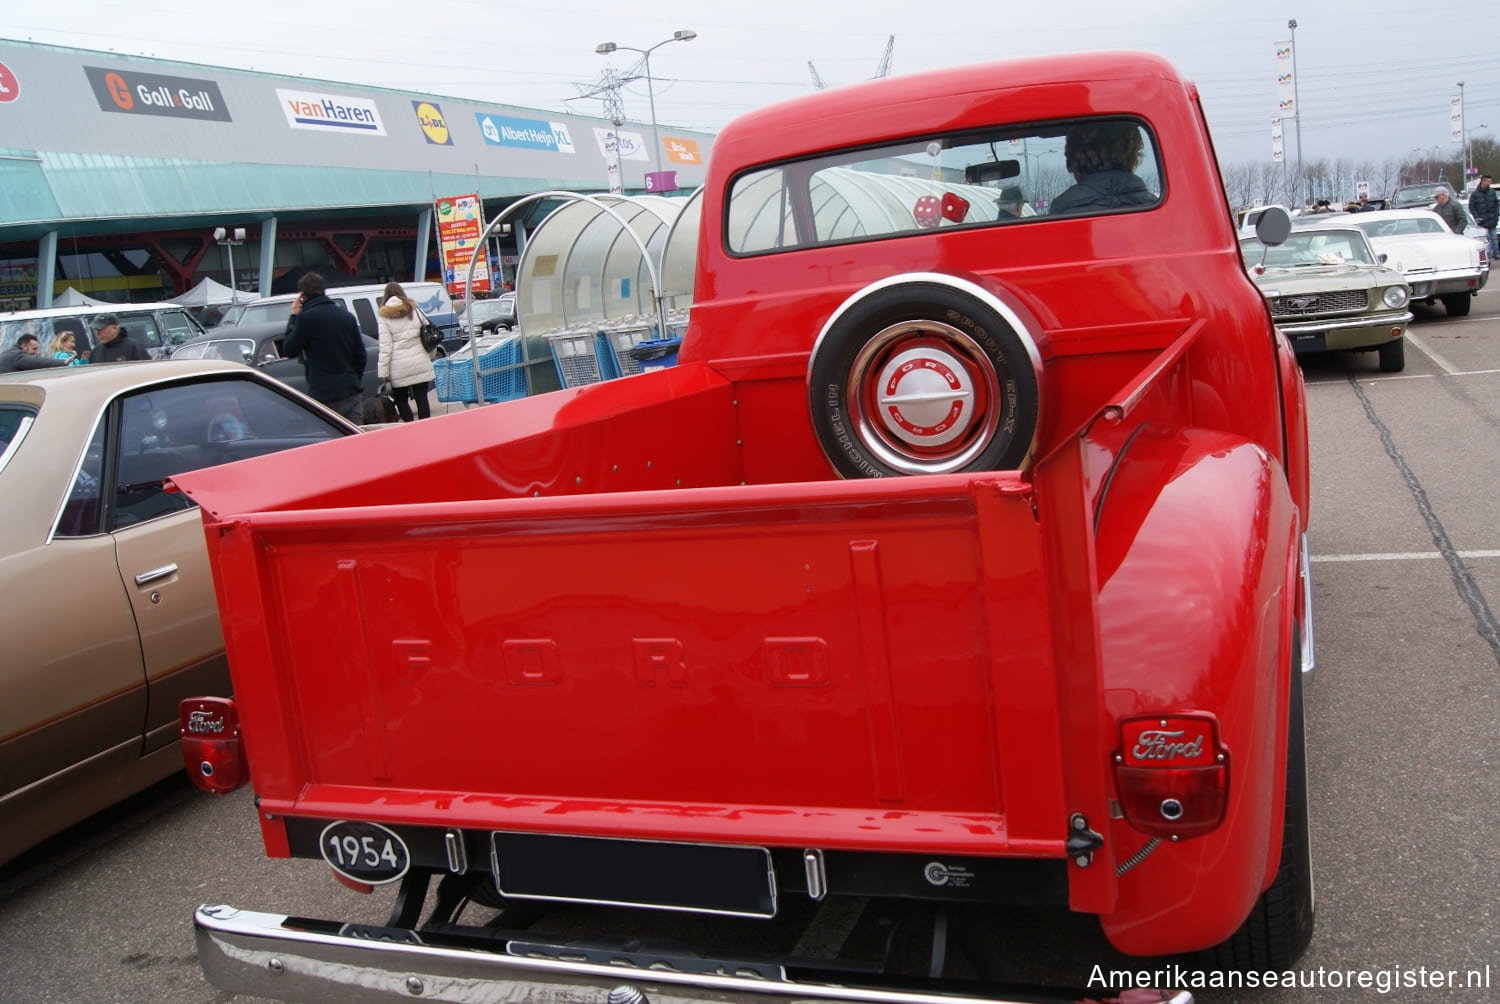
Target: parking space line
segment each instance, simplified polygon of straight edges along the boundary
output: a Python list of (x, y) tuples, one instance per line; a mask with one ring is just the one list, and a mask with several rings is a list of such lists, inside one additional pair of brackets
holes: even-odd
[[(1310, 555), (1312, 563), (1333, 562), (1389, 561), (1410, 560), (1440, 560), (1444, 558), (1444, 554), (1438, 551), (1402, 552), (1352, 554)], [(1454, 552), (1457, 557), (1465, 559), (1478, 558), (1500, 558), (1500, 550), (1460, 550)]]
[(1405, 335), (1406, 341), (1414, 346), (1450, 375), (1458, 375), (1460, 371), (1442, 356), (1434, 351), (1408, 329)]

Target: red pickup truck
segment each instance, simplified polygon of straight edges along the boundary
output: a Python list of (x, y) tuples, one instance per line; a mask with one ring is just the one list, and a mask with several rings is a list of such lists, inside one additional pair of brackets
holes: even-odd
[[(1244, 270), (1196, 88), (1154, 55), (1111, 53), (1026, 60), (903, 76), (813, 94), (742, 116), (716, 137), (703, 194), (692, 315), (675, 368), (506, 403), (174, 478), (202, 510), (236, 696), (183, 702), (180, 729), (190, 772), (212, 791), (252, 784), (267, 854), (324, 860), (347, 885), (398, 888), (389, 925), (376, 928), (206, 906), (196, 914), (201, 966), (222, 989), (287, 999), (646, 1001), (1055, 999), (976, 984), (914, 982), (886, 955), (852, 958), (792, 938), (781, 955), (740, 951), (717, 924), (789, 924), (837, 906), (853, 918), (918, 907), (939, 918), (1019, 904), (1093, 914), (1116, 950), (1146, 956), (1202, 951), (1215, 968), (1286, 968), (1309, 944), (1312, 910), (1301, 678), (1311, 664), (1305, 537), (1309, 482), (1304, 390), (1292, 353)], [(635, 924), (664, 913), (693, 917), (670, 942), (645, 941)], [(944, 972), (947, 922), (938, 919), (918, 976)], [(593, 925), (624, 919), (622, 930), (536, 926), (548, 906)], [(1116, 999), (1097, 987), (1055, 990), (1057, 1000)], [(499, 913), (459, 923), (466, 903)]]

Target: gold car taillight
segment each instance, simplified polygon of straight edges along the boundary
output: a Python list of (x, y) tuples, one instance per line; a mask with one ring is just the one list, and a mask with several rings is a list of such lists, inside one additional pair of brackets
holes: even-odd
[(205, 791), (217, 794), (233, 791), (248, 781), (248, 771), (234, 702), (226, 698), (200, 698), (183, 699), (179, 704), (179, 738), (186, 768), (194, 783)]

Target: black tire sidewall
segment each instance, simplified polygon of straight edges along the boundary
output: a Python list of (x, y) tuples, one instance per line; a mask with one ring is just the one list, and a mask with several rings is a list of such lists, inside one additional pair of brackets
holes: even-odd
[(853, 390), (847, 380), (855, 358), (874, 335), (897, 323), (926, 320), (944, 323), (964, 333), (982, 349), (1000, 374), (1002, 419), (991, 442), (961, 470), (994, 470), (1019, 468), (1029, 458), (1036, 430), (1040, 403), (1037, 375), (1025, 341), (1001, 313), (965, 291), (933, 282), (915, 281), (879, 289), (846, 308), (821, 339), (809, 368), (808, 398), (813, 427), (822, 450), (844, 478), (900, 476), (910, 473), (890, 467), (862, 444), (851, 422)]

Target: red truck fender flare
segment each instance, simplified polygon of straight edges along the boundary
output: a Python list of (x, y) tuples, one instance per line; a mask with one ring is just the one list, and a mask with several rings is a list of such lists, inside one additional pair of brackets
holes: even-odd
[(820, 447), (842, 477), (853, 478), (1022, 468), (1031, 461), (1039, 423), (1042, 365), (1040, 326), (1020, 307), (973, 281), (942, 273), (904, 273), (867, 285), (844, 300), (823, 325), (810, 354), (807, 375), (808, 407)]
[[(1222, 942), (1237, 929), (1273, 875), (1279, 842), (1287, 728), (1287, 684), (1295, 631), (1295, 572), (1300, 541), (1298, 514), (1279, 463), (1263, 449), (1224, 432), (1145, 426), (1119, 458), (1101, 509), (1096, 541), (1103, 682), (1111, 721), (1143, 714), (1199, 713), (1213, 716), (1232, 763), (1226, 816), (1218, 829), (1204, 836), (1158, 847), (1121, 877), (1118, 907), (1100, 920), (1114, 947), (1131, 954), (1166, 954), (1192, 949), (1191, 940)], [(1110, 834), (1122, 855), (1135, 852), (1145, 840), (1122, 820), (1111, 820)]]

